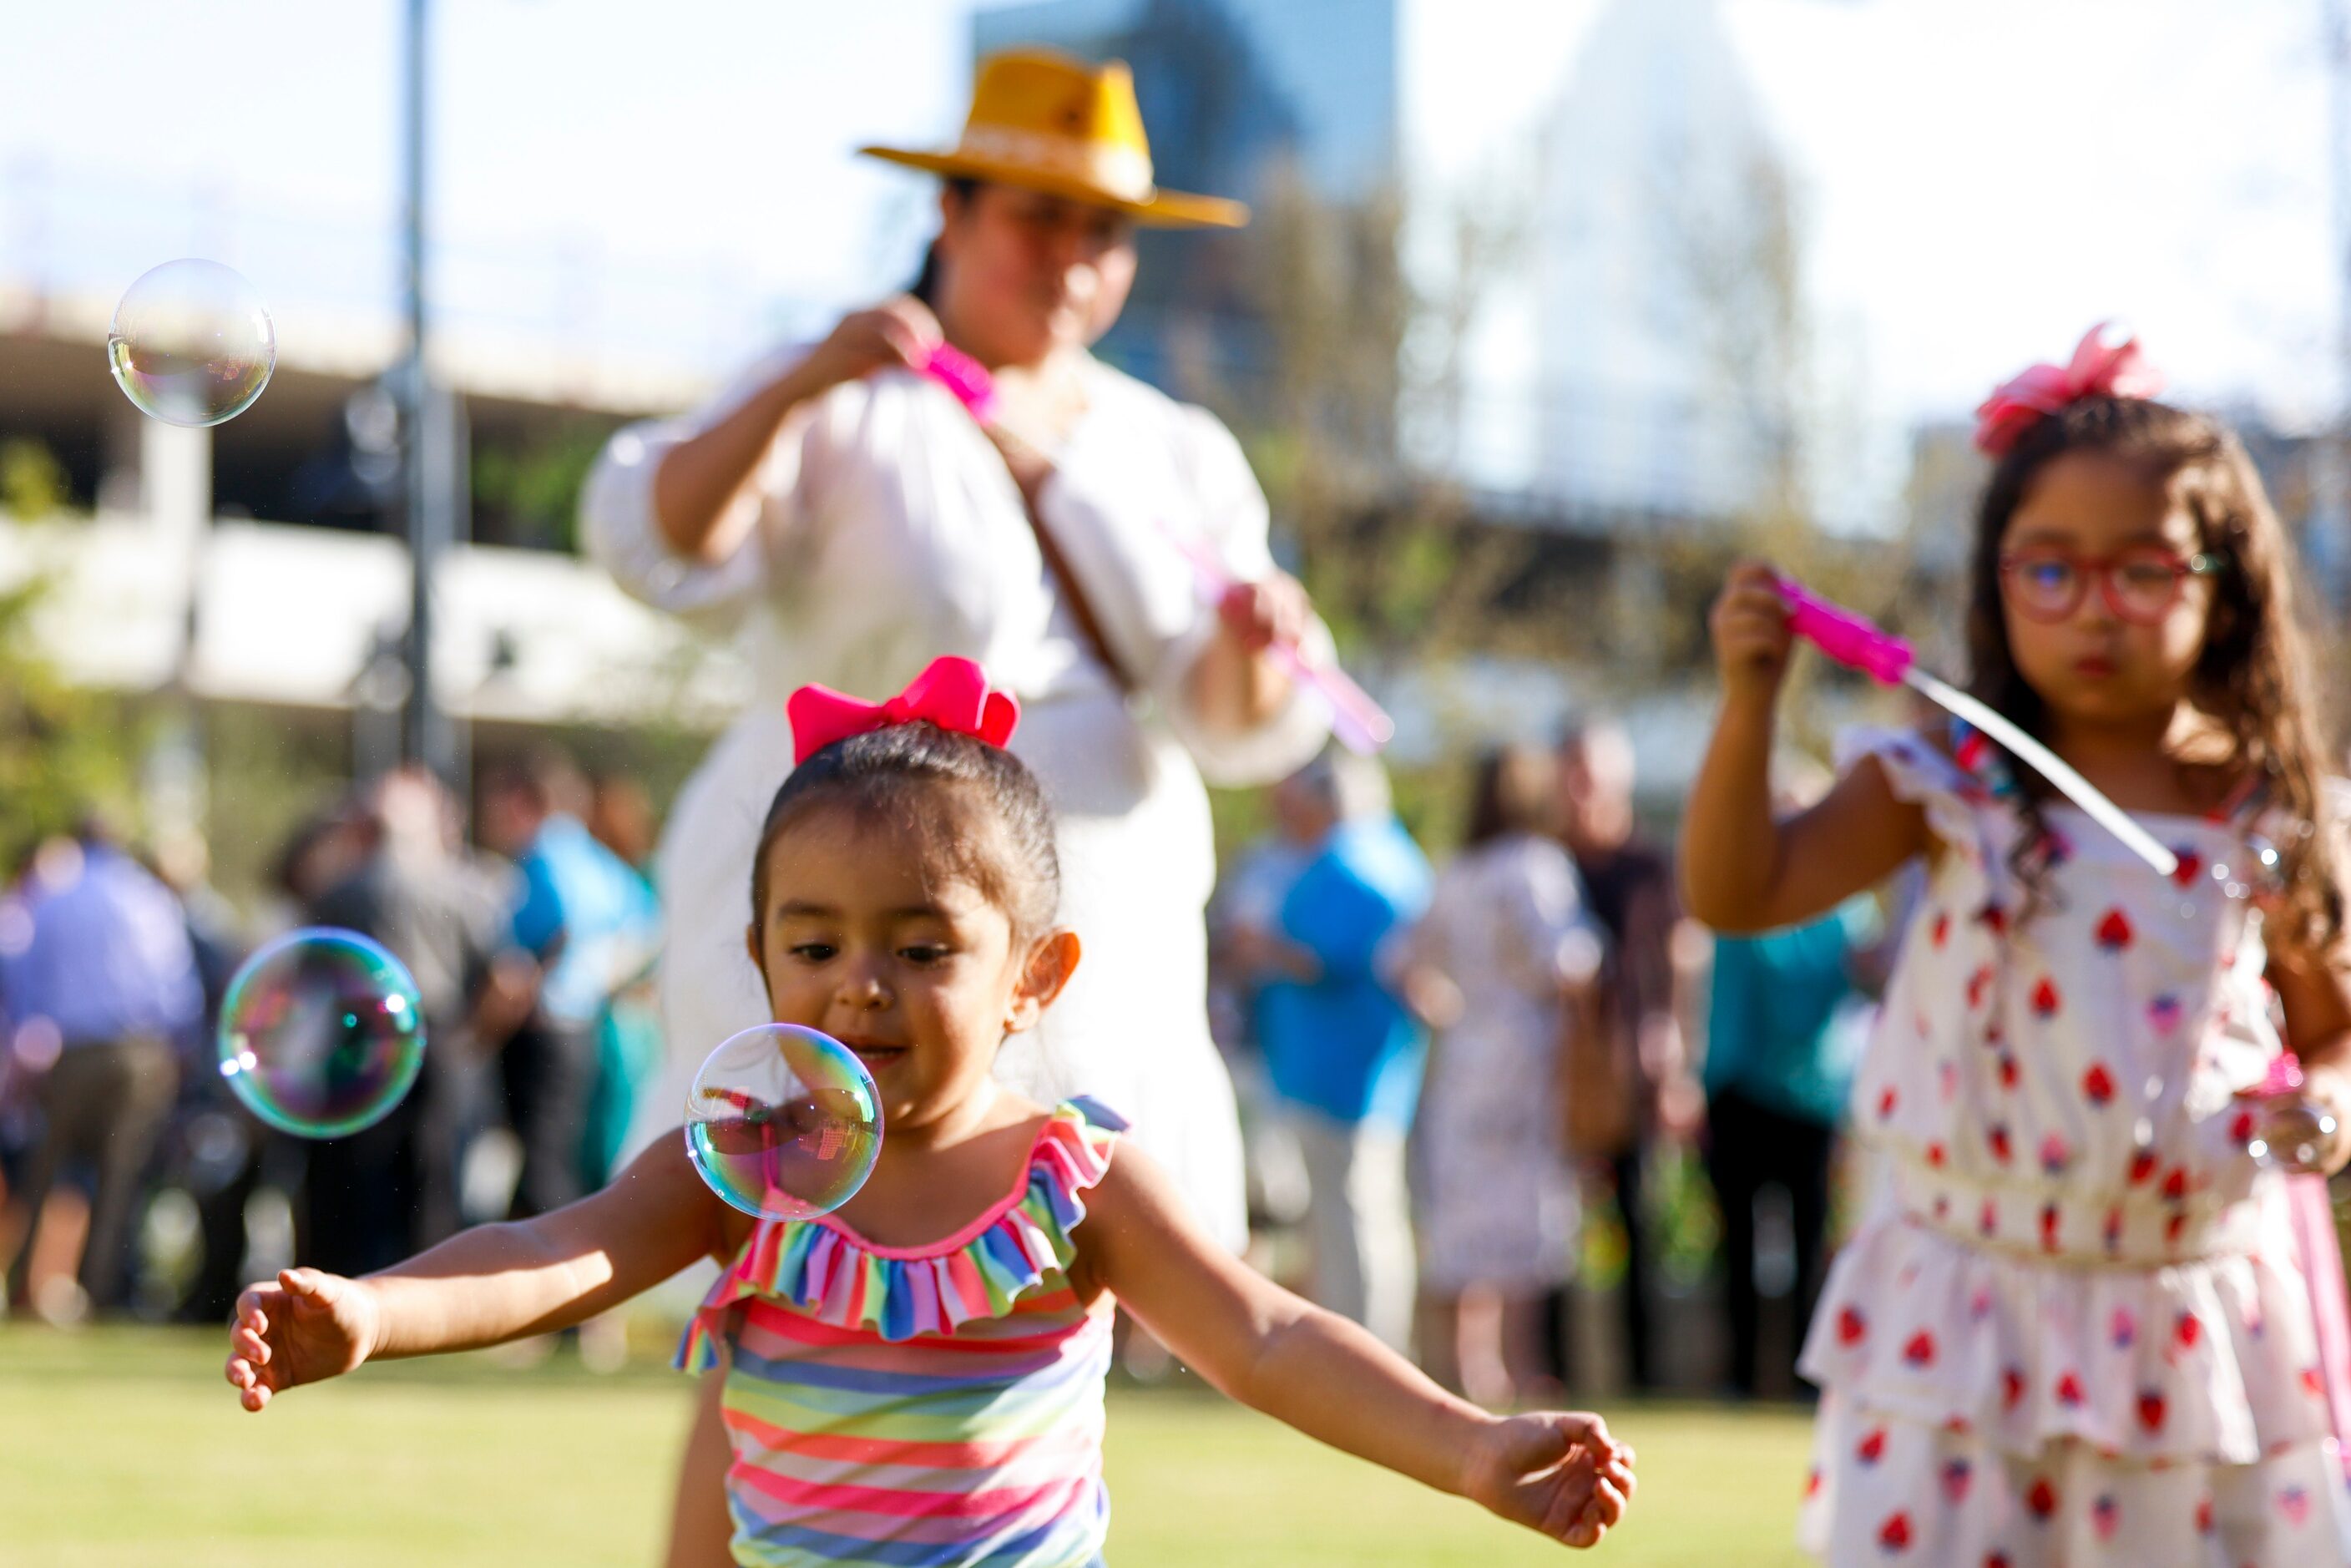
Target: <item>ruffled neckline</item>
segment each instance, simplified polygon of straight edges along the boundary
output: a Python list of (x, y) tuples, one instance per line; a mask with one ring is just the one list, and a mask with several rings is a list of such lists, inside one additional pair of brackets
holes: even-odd
[(952, 1333), (967, 1322), (1000, 1317), (1069, 1266), (1077, 1252), (1073, 1234), (1088, 1212), (1081, 1195), (1105, 1176), (1123, 1120), (1091, 1099), (1076, 1098), (1057, 1104), (1040, 1126), (1016, 1188), (966, 1227), (939, 1242), (897, 1249), (872, 1242), (831, 1215), (788, 1220), (764, 1219), (706, 1296), (679, 1350), (678, 1365), (698, 1373), (715, 1365), (728, 1309), (748, 1297), (766, 1296), (838, 1329), (872, 1331), (890, 1342)]

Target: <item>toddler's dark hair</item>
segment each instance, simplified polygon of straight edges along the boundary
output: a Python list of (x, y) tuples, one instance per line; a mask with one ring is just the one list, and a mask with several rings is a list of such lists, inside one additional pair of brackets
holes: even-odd
[[(2160, 402), (2133, 398), (2089, 397), (2036, 423), (1996, 465), (1980, 505), (1972, 569), (1968, 628), (1974, 694), (2039, 737), (2046, 721), (2045, 704), (2019, 673), (2009, 642), (2001, 598), (2000, 560), (2009, 524), (2038, 474), (2058, 456), (2083, 450), (2112, 455), (2168, 486), (2198, 525), (2199, 549), (2220, 559), (2206, 643), (2193, 673), (2194, 698), (2230, 735), (2231, 770), (2260, 784), (2269, 803), (2311, 831), (2281, 844), (2286, 897), (2272, 919), (2273, 932), (2306, 951), (2329, 954), (2344, 935), (2345, 911), (2325, 795), (2326, 756), (2311, 682), (2306, 633), (2296, 613), (2293, 545), (2241, 443), (2218, 420)], [(2046, 828), (2041, 812), (2049, 787), (2029, 769), (2019, 769), (2029, 831), (2018, 846), (2018, 868), (2032, 897), (2041, 892), (2033, 857)]]
[(1059, 905), (1060, 873), (1051, 810), (1035, 776), (1010, 752), (973, 737), (919, 721), (852, 737), (821, 748), (796, 768), (774, 796), (758, 837), (752, 874), (752, 923), (756, 929), (765, 922), (768, 896), (767, 856), (776, 839), (800, 819), (820, 809), (845, 810), (861, 822), (887, 823), (911, 831), (1007, 914), (1018, 937), (1050, 929)]

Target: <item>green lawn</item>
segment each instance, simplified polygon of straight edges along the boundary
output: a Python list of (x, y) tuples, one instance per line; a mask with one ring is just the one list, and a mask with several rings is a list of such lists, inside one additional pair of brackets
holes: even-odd
[[(297, 1392), (260, 1418), (243, 1414), (219, 1375), (223, 1334), (111, 1329), (71, 1335), (0, 1325), (0, 1564), (106, 1568), (167, 1562), (183, 1568), (311, 1561), (348, 1568), (400, 1565), (643, 1565), (652, 1563), (689, 1395), (684, 1380), (651, 1367), (595, 1378), (568, 1357), (517, 1371), (476, 1358), (373, 1366), (343, 1385)], [(1272, 1423), (1204, 1395), (1123, 1391), (1113, 1395), (1108, 1461), (1115, 1511), (1109, 1556), (1117, 1568), (1389, 1563), (1508, 1566), (1561, 1560), (1555, 1551), (1470, 1509), (1311, 1444)], [(1640, 1452), (1642, 1488), (1632, 1521), (1600, 1551), (1602, 1561), (1649, 1565), (1794, 1563), (1788, 1542), (1805, 1452), (1800, 1416), (1635, 1405), (1607, 1412)]]

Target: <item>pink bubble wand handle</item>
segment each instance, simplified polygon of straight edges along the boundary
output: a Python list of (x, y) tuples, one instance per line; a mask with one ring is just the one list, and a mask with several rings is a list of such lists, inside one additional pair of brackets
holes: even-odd
[(1778, 590), (1788, 608), (1788, 623), (1792, 632), (1812, 643), (1834, 662), (1858, 670), (1888, 685), (1904, 684), (1916, 661), (1911, 643), (1885, 631), (1861, 616), (1811, 594), (1784, 576), (1777, 580)]
[(1978, 698), (1952, 687), (1917, 666), (1911, 645), (1858, 615), (1814, 596), (1782, 576), (1775, 583), (1787, 608), (1790, 631), (1813, 643), (1825, 655), (1888, 685), (1906, 685), (1977, 728), (2036, 771), (2161, 875), (2173, 876), (2179, 868), (2177, 856), (2045, 746)]
[(971, 356), (944, 341), (935, 347), (919, 368), (921, 371), (941, 384), (962, 402), (977, 423), (986, 425), (993, 422), (998, 410), (990, 372)]

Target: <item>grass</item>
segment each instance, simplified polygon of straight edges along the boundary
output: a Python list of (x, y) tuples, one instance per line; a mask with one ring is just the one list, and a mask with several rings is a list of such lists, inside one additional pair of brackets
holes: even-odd
[[(523, 1371), (475, 1357), (373, 1366), (344, 1385), (297, 1392), (259, 1419), (241, 1413), (219, 1375), (223, 1334), (115, 1328), (66, 1335), (26, 1326), (0, 1326), (0, 1564), (113, 1568), (166, 1561), (183, 1568), (310, 1559), (346, 1568), (552, 1564), (640, 1568), (653, 1562), (690, 1396), (684, 1379), (651, 1366), (592, 1377), (568, 1356)], [(1399, 1563), (1490, 1568), (1562, 1561), (1555, 1550), (1476, 1511), (1317, 1446), (1256, 1415), (1192, 1392), (1114, 1392), (1107, 1460), (1115, 1511), (1108, 1558), (1119, 1568)], [(1800, 1415), (1628, 1405), (1607, 1412), (1640, 1452), (1642, 1488), (1633, 1520), (1596, 1556), (1624, 1565), (1771, 1564), (1799, 1561), (1789, 1543), (1806, 1437)]]

